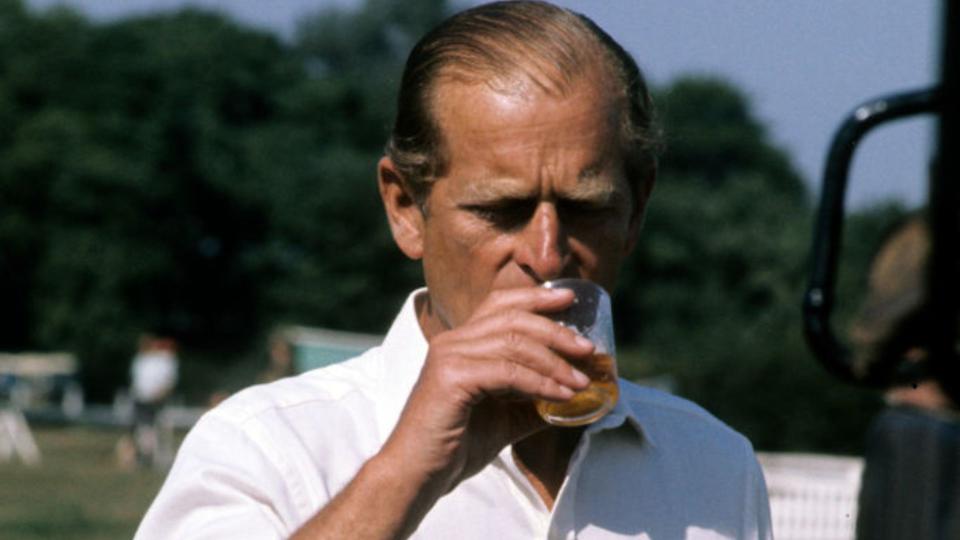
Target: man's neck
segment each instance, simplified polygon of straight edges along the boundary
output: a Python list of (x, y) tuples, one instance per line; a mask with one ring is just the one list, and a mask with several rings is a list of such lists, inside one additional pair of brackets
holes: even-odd
[(513, 454), (517, 465), (538, 493), (548, 509), (552, 509), (557, 496), (566, 476), (571, 456), (575, 450), (583, 432), (583, 428), (547, 428), (513, 444)]

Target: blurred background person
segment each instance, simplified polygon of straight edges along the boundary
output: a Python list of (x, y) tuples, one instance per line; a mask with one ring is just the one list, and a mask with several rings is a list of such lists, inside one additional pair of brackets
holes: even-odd
[(294, 374), (293, 349), (285, 333), (281, 330), (276, 330), (270, 334), (268, 341), (268, 363), (265, 369), (258, 374), (257, 382), (262, 383), (268, 383)]
[(916, 214), (894, 229), (874, 257), (869, 277), (867, 298), (851, 330), (857, 364), (863, 369), (880, 364), (902, 364), (903, 381), (885, 390), (886, 407), (875, 420), (867, 436), (866, 463), (860, 496), (857, 537), (863, 539), (960, 538), (960, 434), (960, 414), (939, 383), (926, 374), (931, 325), (928, 320), (926, 287), (931, 246), (929, 230), (924, 215)]
[(160, 338), (146, 334), (140, 337), (138, 351), (131, 364), (131, 393), (134, 405), (133, 440), (136, 451), (136, 463), (141, 466), (156, 466), (159, 444), (158, 418), (163, 408), (172, 394), (178, 380), (178, 361), (176, 353), (177, 343), (171, 338)]

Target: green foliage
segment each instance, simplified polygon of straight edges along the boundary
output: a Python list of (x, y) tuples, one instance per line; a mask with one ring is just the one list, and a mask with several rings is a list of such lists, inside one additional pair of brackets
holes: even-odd
[(703, 77), (688, 77), (676, 81), (655, 97), (666, 132), (668, 151), (664, 157), (662, 167), (666, 174), (695, 178), (701, 182), (720, 187), (726, 186), (732, 174), (757, 173), (762, 175), (767, 190), (781, 194), (797, 204), (806, 196), (805, 187), (783, 151), (772, 145), (764, 128), (751, 112), (748, 101), (738, 90), (721, 80)]
[[(31, 15), (17, 2), (7, 2), (0, 13), (0, 41), (9, 52), (0, 59), (0, 118), (5, 119), (0, 156), (0, 241), (4, 244), (2, 296), (11, 300), (0, 338), (0, 348), (64, 348), (76, 351), (82, 360), (84, 384), (95, 398), (108, 397), (126, 378), (126, 364), (138, 333), (148, 329), (173, 334), (183, 341), (185, 359), (228, 365), (257, 346), (267, 328), (282, 321), (375, 331), (386, 327), (405, 290), (417, 283), (415, 265), (404, 266), (388, 235), (376, 193), (374, 172), (393, 104), (377, 95), (393, 91), (362, 67), (309, 75), (309, 61), (335, 62), (326, 51), (297, 50), (264, 33), (244, 29), (218, 15), (189, 10), (93, 26), (66, 9)], [(371, 19), (369, 10), (339, 16), (338, 25), (355, 26)], [(385, 72), (398, 72), (402, 50), (380, 60)], [(347, 51), (381, 58), (385, 52), (361, 44)], [(393, 272), (360, 272), (357, 268), (398, 268)], [(348, 308), (356, 305), (372, 306), (368, 312)]]
[[(840, 385), (816, 364), (803, 343), (799, 304), (805, 283), (812, 226), (812, 209), (802, 183), (785, 153), (770, 143), (744, 97), (733, 87), (716, 79), (692, 78), (678, 80), (658, 95), (668, 146), (641, 240), (620, 284), (617, 306), (618, 337), (629, 345), (623, 372), (637, 376), (671, 373), (680, 393), (696, 401), (744, 433), (761, 449), (858, 451), (862, 432), (879, 405), (876, 393)], [(849, 217), (841, 280), (845, 309), (840, 313), (838, 331), (857, 305), (867, 265), (881, 229), (901, 211), (889, 208)]]
[[(799, 297), (798, 287), (805, 269), (801, 264), (807, 241), (809, 206), (801, 180), (789, 167), (787, 156), (766, 142), (758, 125), (750, 115), (746, 100), (732, 87), (722, 81), (706, 79), (680, 79), (663, 92), (658, 100), (665, 104), (661, 119), (669, 142), (637, 252), (627, 268), (621, 289), (621, 320), (626, 320), (638, 342), (669, 344), (677, 331), (730, 317), (754, 317), (775, 306), (790, 305)], [(737, 146), (724, 161), (724, 150)]]

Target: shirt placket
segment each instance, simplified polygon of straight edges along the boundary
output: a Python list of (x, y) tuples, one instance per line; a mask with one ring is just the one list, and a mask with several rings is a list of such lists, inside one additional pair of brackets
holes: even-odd
[(546, 536), (547, 540), (571, 540), (576, 539), (575, 524), (576, 499), (578, 494), (577, 487), (582, 464), (590, 449), (592, 434), (588, 429), (583, 435), (571, 459), (567, 474), (555, 500)]
[(517, 505), (523, 514), (533, 534), (532, 538), (547, 538), (547, 533), (549, 529), (551, 520), (551, 512), (548, 510), (533, 486), (518, 467), (512, 455), (512, 449), (509, 445), (500, 453), (495, 463), (502, 473), (501, 477)]
[(531, 530), (535, 532), (533, 537), (551, 540), (571, 540), (575, 538), (574, 517), (577, 480), (582, 463), (589, 449), (591, 434), (586, 432), (572, 457), (568, 474), (560, 488), (552, 510), (548, 509), (533, 486), (516, 464), (510, 447), (506, 448), (497, 459), (497, 465), (501, 470), (504, 481), (526, 518)]
[(626, 420), (625, 414), (617, 414), (616, 410), (612, 413), (591, 425), (583, 432), (580, 442), (571, 458), (566, 477), (559, 491), (550, 516), (547, 538), (551, 540), (573, 540), (577, 537), (576, 528), (577, 497), (591, 495), (581, 493), (578, 486), (583, 467), (592, 446), (596, 444), (594, 438), (604, 431), (621, 428)]

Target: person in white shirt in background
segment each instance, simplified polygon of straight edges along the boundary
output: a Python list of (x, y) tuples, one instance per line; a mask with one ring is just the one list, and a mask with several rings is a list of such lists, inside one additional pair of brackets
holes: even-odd
[(131, 395), (134, 406), (133, 441), (136, 452), (136, 463), (141, 466), (156, 466), (159, 446), (159, 438), (157, 422), (158, 416), (175, 388), (178, 376), (178, 360), (176, 354), (176, 342), (168, 338), (158, 338), (147, 334), (140, 337), (138, 351), (131, 364)]
[(241, 391), (204, 416), (184, 441), (167, 481), (139, 527), (137, 538), (518, 538), (771, 539), (768, 502), (763, 476), (747, 440), (690, 402), (620, 380), (620, 399), (613, 411), (585, 428), (548, 427), (535, 412), (532, 399), (567, 400), (589, 382), (567, 362), (592, 355), (594, 346), (546, 316), (573, 303), (571, 291), (540, 288), (545, 281), (566, 277), (587, 278), (612, 291), (622, 262), (636, 243), (655, 178), (657, 139), (647, 87), (633, 59), (587, 18), (540, 1), (486, 4), (457, 14), (421, 39), (410, 54), (401, 84), (397, 121), (378, 170), (380, 192), (395, 242), (407, 256), (422, 263), (426, 287), (412, 293), (380, 346), (344, 363)]

